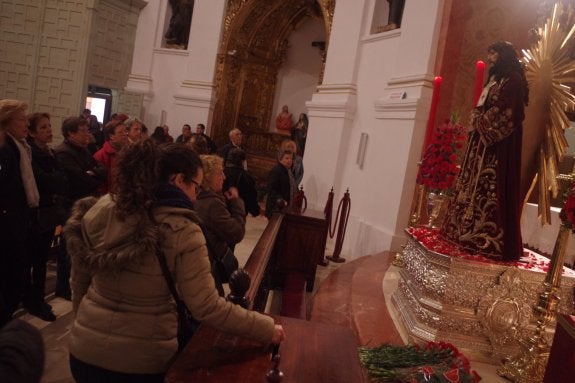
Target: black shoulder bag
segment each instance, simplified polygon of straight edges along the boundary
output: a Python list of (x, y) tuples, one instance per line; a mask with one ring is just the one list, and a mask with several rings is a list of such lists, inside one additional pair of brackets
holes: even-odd
[(156, 254), (165, 279), (172, 295), (176, 303), (178, 318), (178, 331), (177, 335), (178, 341), (178, 353), (182, 350), (191, 338), (198, 327), (200, 323), (191, 315), (184, 302), (179, 297), (179, 295), (175, 287), (174, 281), (168, 268), (165, 256), (158, 248)]

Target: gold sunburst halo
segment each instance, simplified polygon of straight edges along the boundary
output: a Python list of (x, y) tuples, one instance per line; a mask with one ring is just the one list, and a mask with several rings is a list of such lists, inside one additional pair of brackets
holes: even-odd
[(523, 51), (523, 59), (530, 90), (530, 101), (526, 111), (524, 130), (522, 160), (522, 192), (525, 197), (535, 175), (539, 181), (538, 196), (538, 214), (543, 224), (550, 224), (550, 202), (549, 193), (556, 197), (559, 190), (558, 178), (558, 164), (568, 145), (563, 131), (569, 127), (569, 120), (565, 112), (575, 109), (575, 97), (567, 83), (575, 82), (575, 61), (571, 57), (575, 27), (575, 19), (572, 7), (556, 3), (550, 16), (544, 26), (538, 29), (538, 41), (529, 49)]

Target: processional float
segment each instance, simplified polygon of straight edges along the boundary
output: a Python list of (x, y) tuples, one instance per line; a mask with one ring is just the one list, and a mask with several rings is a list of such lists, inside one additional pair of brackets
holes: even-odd
[[(498, 364), (504, 360), (498, 371), (500, 375), (519, 383), (542, 382), (545, 371), (556, 313), (572, 313), (575, 272), (563, 268), (566, 246), (575, 222), (575, 190), (570, 193), (571, 202), (563, 210), (561, 216), (562, 222), (551, 259), (529, 251), (515, 264), (503, 263), (468, 254), (442, 241), (433, 225), (420, 225), (425, 203), (426, 191), (424, 185), (419, 185), (407, 235), (407, 242), (400, 256), (403, 267), (400, 271), (400, 281), (392, 299), (411, 338), (416, 341), (450, 341), (473, 360)], [(523, 196), (538, 182), (539, 215), (543, 223), (550, 223), (550, 192), (556, 195), (559, 189), (558, 180), (563, 179), (573, 182), (575, 175), (558, 175), (557, 164), (567, 146), (563, 130), (570, 125), (564, 110), (575, 108), (575, 99), (566, 83), (575, 83), (575, 65), (571, 53), (575, 31), (573, 10), (558, 3), (544, 26), (538, 29), (532, 48), (523, 52), (530, 92), (530, 104), (526, 111), (524, 126), (524, 139), (522, 177)]]

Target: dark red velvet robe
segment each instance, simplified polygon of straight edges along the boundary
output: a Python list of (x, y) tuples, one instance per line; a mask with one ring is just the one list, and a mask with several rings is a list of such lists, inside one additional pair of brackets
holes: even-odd
[(448, 213), (441, 230), (443, 236), (471, 253), (477, 253), (501, 260), (517, 260), (522, 254), (522, 243), (520, 227), (521, 202), (520, 193), (520, 179), (522, 124), (524, 117), (524, 105), (525, 91), (524, 80), (519, 73), (513, 73), (490, 86), (485, 103), (474, 110), (472, 122), (473, 130), (470, 134), (467, 148), (449, 207)]

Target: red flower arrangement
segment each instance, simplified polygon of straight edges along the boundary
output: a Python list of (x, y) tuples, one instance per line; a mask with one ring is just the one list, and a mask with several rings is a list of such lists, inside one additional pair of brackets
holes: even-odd
[(385, 344), (372, 348), (361, 347), (359, 351), (360, 359), (374, 381), (416, 383), (428, 382), (459, 383), (477, 383), (482, 379), (475, 371), (471, 370), (469, 360), (452, 344), (440, 341), (441, 342), (429, 342), (423, 347), (416, 345), (397, 346)]
[(458, 161), (460, 153), (466, 139), (466, 129), (461, 124), (457, 123), (455, 118), (450, 119), (446, 119), (441, 126), (434, 131), (431, 142), (425, 150), (417, 177), (417, 183), (428, 187), (433, 190), (444, 190), (452, 187), (460, 168)]

